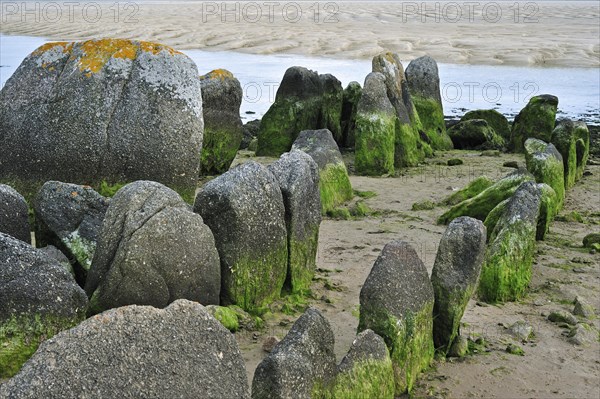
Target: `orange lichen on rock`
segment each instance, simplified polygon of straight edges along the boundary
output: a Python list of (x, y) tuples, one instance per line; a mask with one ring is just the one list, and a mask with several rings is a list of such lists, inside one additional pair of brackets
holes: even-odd
[(181, 52), (177, 51), (170, 47), (157, 43), (144, 41), (140, 41), (139, 44), (141, 50), (147, 52), (151, 53), (155, 55), (161, 52), (162, 51), (166, 51), (170, 53), (172, 55), (178, 54), (182, 54)]
[(92, 73), (96, 73), (100, 71), (104, 65), (108, 62), (110, 58), (120, 58), (132, 60), (136, 58), (138, 46), (133, 41), (125, 39), (101, 39), (97, 40), (90, 40), (86, 41), (81, 44), (81, 50), (83, 54), (79, 61), (79, 67), (80, 71), (88, 71)]
[(200, 76), (200, 80), (211, 79), (219, 79), (221, 80), (230, 79), (234, 78), (233, 74), (227, 70), (225, 69), (216, 69), (204, 75)]
[(36, 49), (32, 54), (33, 55), (39, 55), (44, 53), (56, 47), (63, 47), (63, 53), (66, 53), (71, 51), (73, 43), (69, 42), (49, 42), (51, 43), (46, 43)]

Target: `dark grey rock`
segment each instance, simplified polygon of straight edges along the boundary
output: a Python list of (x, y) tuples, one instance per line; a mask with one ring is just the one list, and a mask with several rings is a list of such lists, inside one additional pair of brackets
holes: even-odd
[(398, 117), (403, 124), (411, 124), (414, 117), (413, 106), (404, 72), (404, 69), (398, 55), (394, 53), (386, 52), (375, 56), (372, 61), (372, 72), (378, 72), (384, 74), (387, 90), (388, 98), (396, 110)]
[(588, 346), (597, 340), (598, 332), (592, 329), (591, 325), (580, 323), (582, 324), (578, 324), (571, 329), (568, 335), (568, 341), (573, 344), (579, 346)]
[(523, 145), (528, 138), (536, 138), (551, 143), (552, 133), (555, 126), (556, 114), (559, 101), (557, 97), (549, 94), (544, 94), (531, 97), (528, 103), (519, 113), (514, 119), (511, 131), (511, 137), (510, 148), (516, 152), (523, 152)]
[(558, 310), (551, 312), (548, 316), (548, 320), (555, 323), (566, 323), (573, 326), (577, 324), (578, 322), (577, 318), (571, 313), (567, 311), (563, 310)]
[(460, 120), (461, 122), (469, 120), (476, 119), (484, 120), (493, 128), (496, 133), (502, 137), (506, 141), (510, 140), (511, 128), (509, 123), (506, 117), (499, 112), (493, 109), (487, 109), (485, 110), (473, 110), (468, 112), (463, 115)]
[(254, 119), (256, 120), (249, 121), (243, 125), (242, 129), (242, 133), (243, 137), (240, 145), (240, 149), (248, 149), (250, 150), (249, 146), (251, 142), (257, 138), (260, 125), (260, 119)]
[(198, 303), (179, 299), (163, 310), (147, 306), (129, 306), (108, 311), (89, 319), (72, 329), (59, 334), (43, 343), (17, 376), (0, 387), (0, 396), (14, 398), (112, 398), (123, 397), (182, 398), (202, 396), (208, 398), (249, 398), (248, 385), (243, 359), (234, 337)]
[(503, 149), (505, 145), (504, 139), (496, 133), (486, 120), (482, 119), (469, 119), (458, 123), (448, 130), (448, 133), (456, 149), (471, 149), (475, 150), (490, 149)]
[(338, 372), (342, 373), (350, 371), (356, 366), (367, 361), (389, 361), (390, 358), (388, 349), (382, 337), (378, 335), (370, 329), (366, 329), (358, 334), (348, 352), (344, 357), (338, 367)]
[(348, 148), (354, 147), (355, 141), (354, 131), (357, 108), (358, 103), (362, 95), (362, 89), (359, 82), (351, 81), (344, 90), (343, 95), (341, 118), (342, 141), (341, 146)]
[(193, 213), (177, 193), (159, 183), (147, 181), (137, 181), (124, 186), (112, 199), (109, 205), (85, 288), (91, 299), (90, 309), (93, 313), (116, 307), (134, 304), (164, 307), (178, 299), (187, 299), (206, 304), (219, 304), (220, 272), (219, 259), (212, 233), (199, 215)]
[(11, 187), (0, 183), (0, 232), (14, 237), (27, 243), (31, 243), (31, 237), (28, 216), (28, 206), (24, 197)]
[(52, 245), (50, 245), (37, 249), (42, 252), (47, 256), (59, 262), (63, 267), (66, 270), (75, 278), (75, 273), (71, 264), (69, 260), (64, 253), (57, 248)]
[(343, 133), (341, 127), (341, 117), (344, 95), (344, 91), (340, 81), (334, 76), (330, 74), (323, 74), (319, 76), (323, 93), (321, 97), (321, 110), (318, 123), (316, 128), (325, 128), (331, 131), (335, 140), (338, 145), (342, 145), (343, 141)]
[(508, 329), (508, 332), (514, 337), (520, 341), (528, 341), (531, 337), (533, 333), (533, 327), (524, 321), (520, 320), (511, 325)]
[(221, 298), (223, 305), (236, 304), (247, 310), (257, 310), (279, 296), (286, 277), (288, 254), (284, 203), (278, 181), (265, 167), (255, 162), (251, 161), (234, 168), (203, 186), (196, 197), (194, 211), (202, 216), (214, 235), (221, 262), (222, 289)]
[(309, 308), (294, 324), (289, 332), (273, 350), (258, 366), (255, 372), (252, 387), (252, 398), (258, 399), (263, 398), (310, 398), (315, 385), (326, 385), (335, 377), (336, 369), (334, 350), (334, 336), (329, 323), (325, 317), (315, 308)]
[(411, 94), (420, 96), (424, 98), (430, 98), (435, 99), (440, 106), (442, 105), (440, 89), (440, 82), (437, 64), (435, 60), (429, 56), (426, 55), (415, 59), (410, 62), (406, 69), (406, 77)]

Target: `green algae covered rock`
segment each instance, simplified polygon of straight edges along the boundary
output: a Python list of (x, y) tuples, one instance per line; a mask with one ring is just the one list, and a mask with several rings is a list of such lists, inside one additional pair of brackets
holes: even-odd
[(486, 176), (480, 176), (473, 180), (466, 186), (444, 199), (441, 203), (443, 205), (455, 205), (459, 203), (475, 196), (494, 184), (493, 180), (492, 180)]
[(487, 110), (473, 110), (466, 113), (460, 120), (462, 122), (469, 120), (477, 119), (486, 121), (491, 128), (507, 142), (510, 140), (511, 132), (511, 128), (509, 123), (506, 117), (499, 112), (493, 109), (489, 109)]
[(526, 140), (524, 146), (527, 169), (535, 178), (538, 183), (546, 183), (554, 190), (557, 196), (559, 210), (562, 209), (565, 196), (564, 171), (563, 158), (553, 144), (549, 144), (538, 139), (531, 138)]
[(494, 129), (490, 126), (486, 120), (478, 119), (462, 120), (447, 131), (456, 149), (472, 149), (476, 150), (497, 149), (503, 149), (505, 145), (504, 139), (496, 133)]
[(562, 119), (557, 125), (552, 134), (551, 141), (562, 155), (564, 166), (565, 189), (569, 189), (583, 176), (583, 172), (589, 156), (590, 140), (590, 135), (586, 124), (582, 122), (573, 122), (567, 119)]
[(330, 131), (326, 129), (319, 130), (309, 130), (301, 131), (293, 145), (292, 150), (299, 150), (305, 152), (312, 157), (319, 167), (319, 182), (322, 212), (324, 214), (334, 209), (345, 202), (353, 198), (353, 192), (345, 164), (338, 147)]
[(525, 141), (529, 138), (536, 138), (547, 142), (551, 142), (552, 132), (555, 126), (556, 113), (558, 104), (558, 97), (551, 95), (545, 94), (532, 97), (524, 108), (519, 113), (515, 118), (512, 127), (510, 148), (515, 152), (523, 152)]
[(355, 167), (357, 174), (373, 176), (379, 176), (394, 173), (395, 133), (397, 119), (395, 109), (389, 100), (386, 93), (385, 78), (381, 73), (370, 73), (366, 78), (362, 95), (359, 101), (355, 122)]
[(536, 231), (541, 199), (541, 190), (534, 182), (526, 182), (521, 185), (508, 202), (490, 237), (490, 241), (483, 265), (479, 282), (478, 294), (482, 300), (492, 303), (520, 300), (525, 294), (531, 277), (531, 270), (535, 248)]
[(315, 127), (317, 129), (322, 127), (330, 130), (337, 144), (342, 146), (343, 140), (343, 133), (341, 128), (342, 110), (344, 95), (344, 91), (340, 81), (334, 76), (330, 74), (319, 75), (322, 90), (321, 103), (321, 110), (318, 123)]
[(219, 306), (215, 305), (209, 305), (205, 307), (208, 312), (216, 319), (226, 328), (231, 332), (235, 332), (239, 329), (239, 325), (238, 316), (235, 310), (228, 307)]
[(576, 150), (577, 157), (576, 168), (576, 181), (580, 180), (583, 176), (584, 169), (587, 163), (589, 157), (590, 149), (590, 133), (588, 128), (585, 122), (575, 122)]
[(489, 242), (493, 231), (500, 218), (503, 214), (506, 206), (511, 198), (507, 198), (496, 205), (488, 214), (484, 221), (484, 224), (488, 233), (487, 240)]
[(395, 377), (395, 396), (411, 391), (418, 375), (430, 365), (434, 355), (432, 314), (434, 303), (433, 289), (424, 265), (413, 248), (407, 242), (395, 241), (386, 245), (375, 263), (360, 292), (360, 315), (358, 332), (369, 329), (383, 337), (390, 351)]
[(203, 103), (204, 131), (204, 136), (201, 157), (201, 165), (200, 170), (203, 175), (210, 175), (221, 174), (228, 170), (237, 153), (241, 143), (243, 134), (242, 122), (240, 116), (240, 107), (242, 100), (242, 88), (240, 83), (228, 70), (218, 69), (200, 77), (202, 99)]
[(560, 204), (558, 196), (553, 188), (546, 184), (538, 184), (542, 194), (541, 198), (540, 213), (538, 219), (536, 234), (536, 240), (540, 241), (544, 239), (549, 230), (550, 225), (560, 210)]
[(355, 127), (356, 115), (359, 101), (362, 95), (362, 88), (358, 82), (353, 81), (348, 84), (343, 93), (342, 112), (341, 116), (342, 142), (341, 146), (347, 148), (351, 148), (355, 146), (355, 133), (354, 131)]
[(591, 233), (587, 235), (586, 235), (583, 240), (583, 246), (586, 248), (593, 248), (594, 244), (600, 244), (600, 233)]
[(438, 224), (447, 224), (452, 220), (460, 216), (469, 216), (484, 221), (491, 210), (502, 201), (512, 196), (521, 183), (534, 180), (533, 176), (527, 172), (522, 170), (518, 170), (503, 178), (473, 197), (457, 204), (438, 218)]

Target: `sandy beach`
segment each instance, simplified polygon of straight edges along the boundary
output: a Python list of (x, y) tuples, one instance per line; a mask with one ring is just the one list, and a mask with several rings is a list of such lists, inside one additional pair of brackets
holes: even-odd
[(529, 66), (600, 67), (599, 23), (600, 5), (596, 1), (490, 2), (355, 2), (351, 1), (323, 2), (219, 2), (205, 1), (153, 2), (85, 2), (73, 3), (49, 2), (3, 2), (1, 11), (1, 34), (37, 36), (55, 40), (71, 40), (104, 37), (116, 37), (157, 41), (180, 49), (229, 50), (257, 54), (294, 54), (352, 59), (369, 59), (381, 51), (390, 50), (398, 53), (404, 61), (428, 54), (442, 63)]

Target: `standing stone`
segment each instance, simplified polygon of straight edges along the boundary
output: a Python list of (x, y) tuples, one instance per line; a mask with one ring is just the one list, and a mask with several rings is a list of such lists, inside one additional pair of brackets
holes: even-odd
[(395, 133), (397, 119), (395, 109), (387, 97), (385, 78), (381, 73), (371, 73), (366, 77), (362, 95), (358, 103), (355, 126), (355, 138), (356, 142), (355, 153), (355, 166), (357, 174), (375, 176), (380, 176), (386, 174), (392, 175), (394, 173)]
[(440, 89), (440, 82), (437, 63), (434, 59), (429, 56), (424, 56), (413, 60), (409, 64), (406, 70), (406, 77), (413, 102), (425, 133), (429, 139), (433, 150), (447, 150), (453, 148), (453, 144), (446, 132)]
[(351, 81), (344, 90), (343, 95), (341, 119), (342, 138), (342, 142), (341, 146), (347, 148), (352, 148), (355, 144), (355, 128), (357, 109), (358, 103), (362, 95), (362, 89), (359, 82)]
[(499, 112), (493, 109), (486, 110), (473, 110), (466, 113), (461, 117), (460, 122), (476, 119), (485, 120), (490, 127), (507, 142), (511, 141), (510, 140), (511, 134), (511, 128), (509, 123), (506, 117)]
[(419, 373), (428, 367), (432, 360), (434, 354), (432, 313), (434, 304), (434, 292), (426, 268), (413, 248), (407, 242), (395, 241), (386, 245), (375, 263), (360, 292), (360, 315), (358, 331), (370, 329), (383, 337), (390, 351), (395, 377), (395, 396), (411, 390)]
[[(0, 234), (0, 378), (6, 378), (15, 374), (21, 366), (36, 350), (40, 342), (63, 330), (71, 327), (84, 319), (88, 303), (85, 293), (76, 283), (72, 276), (55, 260), (28, 244), (4, 233)], [(0, 391), (0, 397), (4, 397)]]
[(457, 149), (481, 150), (492, 149), (503, 149), (505, 145), (504, 139), (496, 133), (494, 129), (490, 126), (486, 120), (480, 119), (471, 119), (462, 121), (451, 127), (448, 131), (449, 136)]
[(293, 150), (300, 150), (310, 155), (319, 167), (319, 174), (320, 178), (319, 183), (321, 199), (322, 212), (324, 214), (349, 200), (353, 198), (353, 192), (344, 161), (337, 145), (330, 131), (326, 129), (319, 130), (308, 130), (300, 132), (292, 147)]
[(221, 174), (228, 170), (236, 155), (242, 140), (242, 122), (240, 116), (240, 108), (243, 94), (241, 84), (228, 70), (218, 69), (200, 77), (201, 90), (203, 107), (204, 133), (200, 167), (202, 175)]
[(177, 193), (159, 183), (147, 181), (138, 181), (127, 185), (117, 192), (110, 202), (100, 234), (85, 289), (90, 299), (90, 309), (92, 313), (127, 305), (149, 305), (162, 308), (178, 299), (187, 299), (206, 304), (219, 304), (220, 272), (219, 259), (212, 233), (199, 215), (193, 213)]
[(289, 255), (288, 260), (286, 281), (292, 292), (306, 292), (310, 287), (316, 268), (316, 259), (321, 218), (321, 207), (319, 185), (319, 169), (315, 161), (306, 153), (294, 150), (288, 153), (283, 154), (279, 160), (272, 164), (268, 168), (278, 181), (282, 193), (285, 210), (285, 219), (287, 231), (287, 240)]
[(546, 235), (553, 220), (560, 210), (559, 204), (559, 197), (554, 189), (547, 184), (543, 183), (537, 185), (541, 192), (540, 215), (539, 213), (536, 232), (536, 241), (544, 240)]
[(254, 119), (256, 120), (249, 121), (243, 125), (242, 132), (243, 132), (243, 136), (242, 140), (240, 144), (240, 149), (246, 149), (250, 150), (249, 147), (250, 143), (257, 140), (258, 131), (260, 126), (260, 119)]
[(33, 206), (35, 214), (36, 245), (41, 246), (52, 245), (62, 250), (73, 262), (77, 280), (83, 285), (92, 262), (97, 243), (98, 237), (108, 205), (108, 200), (89, 187), (54, 181), (49, 181), (44, 184), (34, 200)]
[(511, 137), (511, 149), (516, 152), (523, 152), (525, 141), (529, 138), (536, 138), (547, 142), (551, 142), (552, 132), (555, 126), (556, 113), (559, 99), (555, 96), (546, 94), (532, 97), (524, 108), (519, 113), (515, 118), (512, 126)]
[(328, 321), (317, 309), (311, 307), (296, 321), (288, 333), (263, 360), (256, 369), (252, 385), (252, 399), (273, 398), (287, 398), (308, 399), (320, 396), (314, 395), (329, 385), (336, 373), (336, 367), (334, 351), (334, 336)]
[(455, 339), (460, 333), (460, 322), (469, 300), (477, 287), (478, 280), (486, 249), (486, 229), (481, 221), (467, 217), (459, 217), (451, 222), (444, 233), (440, 242), (431, 277), (435, 299), (433, 314), (433, 334), (435, 347), (440, 349), (445, 353), (452, 345)]
[(586, 125), (582, 122), (573, 122), (567, 119), (562, 119), (557, 125), (552, 134), (551, 143), (553, 143), (562, 156), (564, 167), (565, 190), (574, 186), (575, 182), (583, 176), (583, 172), (589, 156), (590, 136)]
[(525, 182), (517, 190), (507, 203), (503, 213), (490, 235), (488, 248), (481, 273), (478, 292), (482, 300), (493, 303), (518, 300), (525, 295), (531, 276), (531, 270), (535, 248), (536, 229), (541, 199), (541, 189), (533, 182)]
[(342, 107), (343, 103), (344, 91), (340, 81), (334, 76), (330, 74), (319, 75), (322, 89), (322, 100), (320, 118), (316, 128), (325, 128), (331, 131), (334, 138), (339, 145), (341, 145), (343, 141), (343, 134), (341, 129)]
[(23, 196), (11, 187), (0, 183), (0, 233), (4, 233), (27, 243), (31, 243), (31, 238), (28, 214), (28, 206)]
[(563, 158), (553, 144), (549, 144), (540, 140), (531, 138), (526, 140), (524, 145), (526, 164), (528, 170), (535, 178), (538, 183), (546, 183), (555, 191), (558, 201), (558, 210), (562, 209), (565, 196), (564, 175), (564, 171)]
[(148, 306), (129, 306), (108, 311), (86, 320), (76, 327), (59, 334), (43, 343), (17, 376), (0, 387), (0, 396), (18, 399), (32, 398), (71, 398), (86, 397), (109, 398), (143, 397), (150, 398), (185, 398), (201, 396), (207, 398), (249, 398), (248, 385), (243, 358), (234, 337), (198, 303), (179, 299), (164, 309), (158, 309)]
[(27, 184), (40, 186), (49, 179), (98, 186), (102, 181), (121, 183), (142, 179), (155, 180), (172, 187), (183, 194), (192, 194), (196, 187), (203, 130), (202, 102), (197, 67), (189, 57), (169, 47), (154, 43), (121, 39), (102, 39), (71, 43), (61, 42), (44, 44), (27, 57), (7, 82), (0, 94), (0, 140), (3, 144), (3, 154), (0, 160), (0, 176)]
[(278, 181), (265, 167), (255, 162), (251, 161), (234, 168), (203, 186), (196, 197), (194, 212), (200, 214), (213, 233), (221, 262), (221, 299), (223, 305), (236, 304), (248, 311), (259, 310), (278, 297), (286, 279), (288, 258), (287, 235), (285, 220), (285, 207)]

